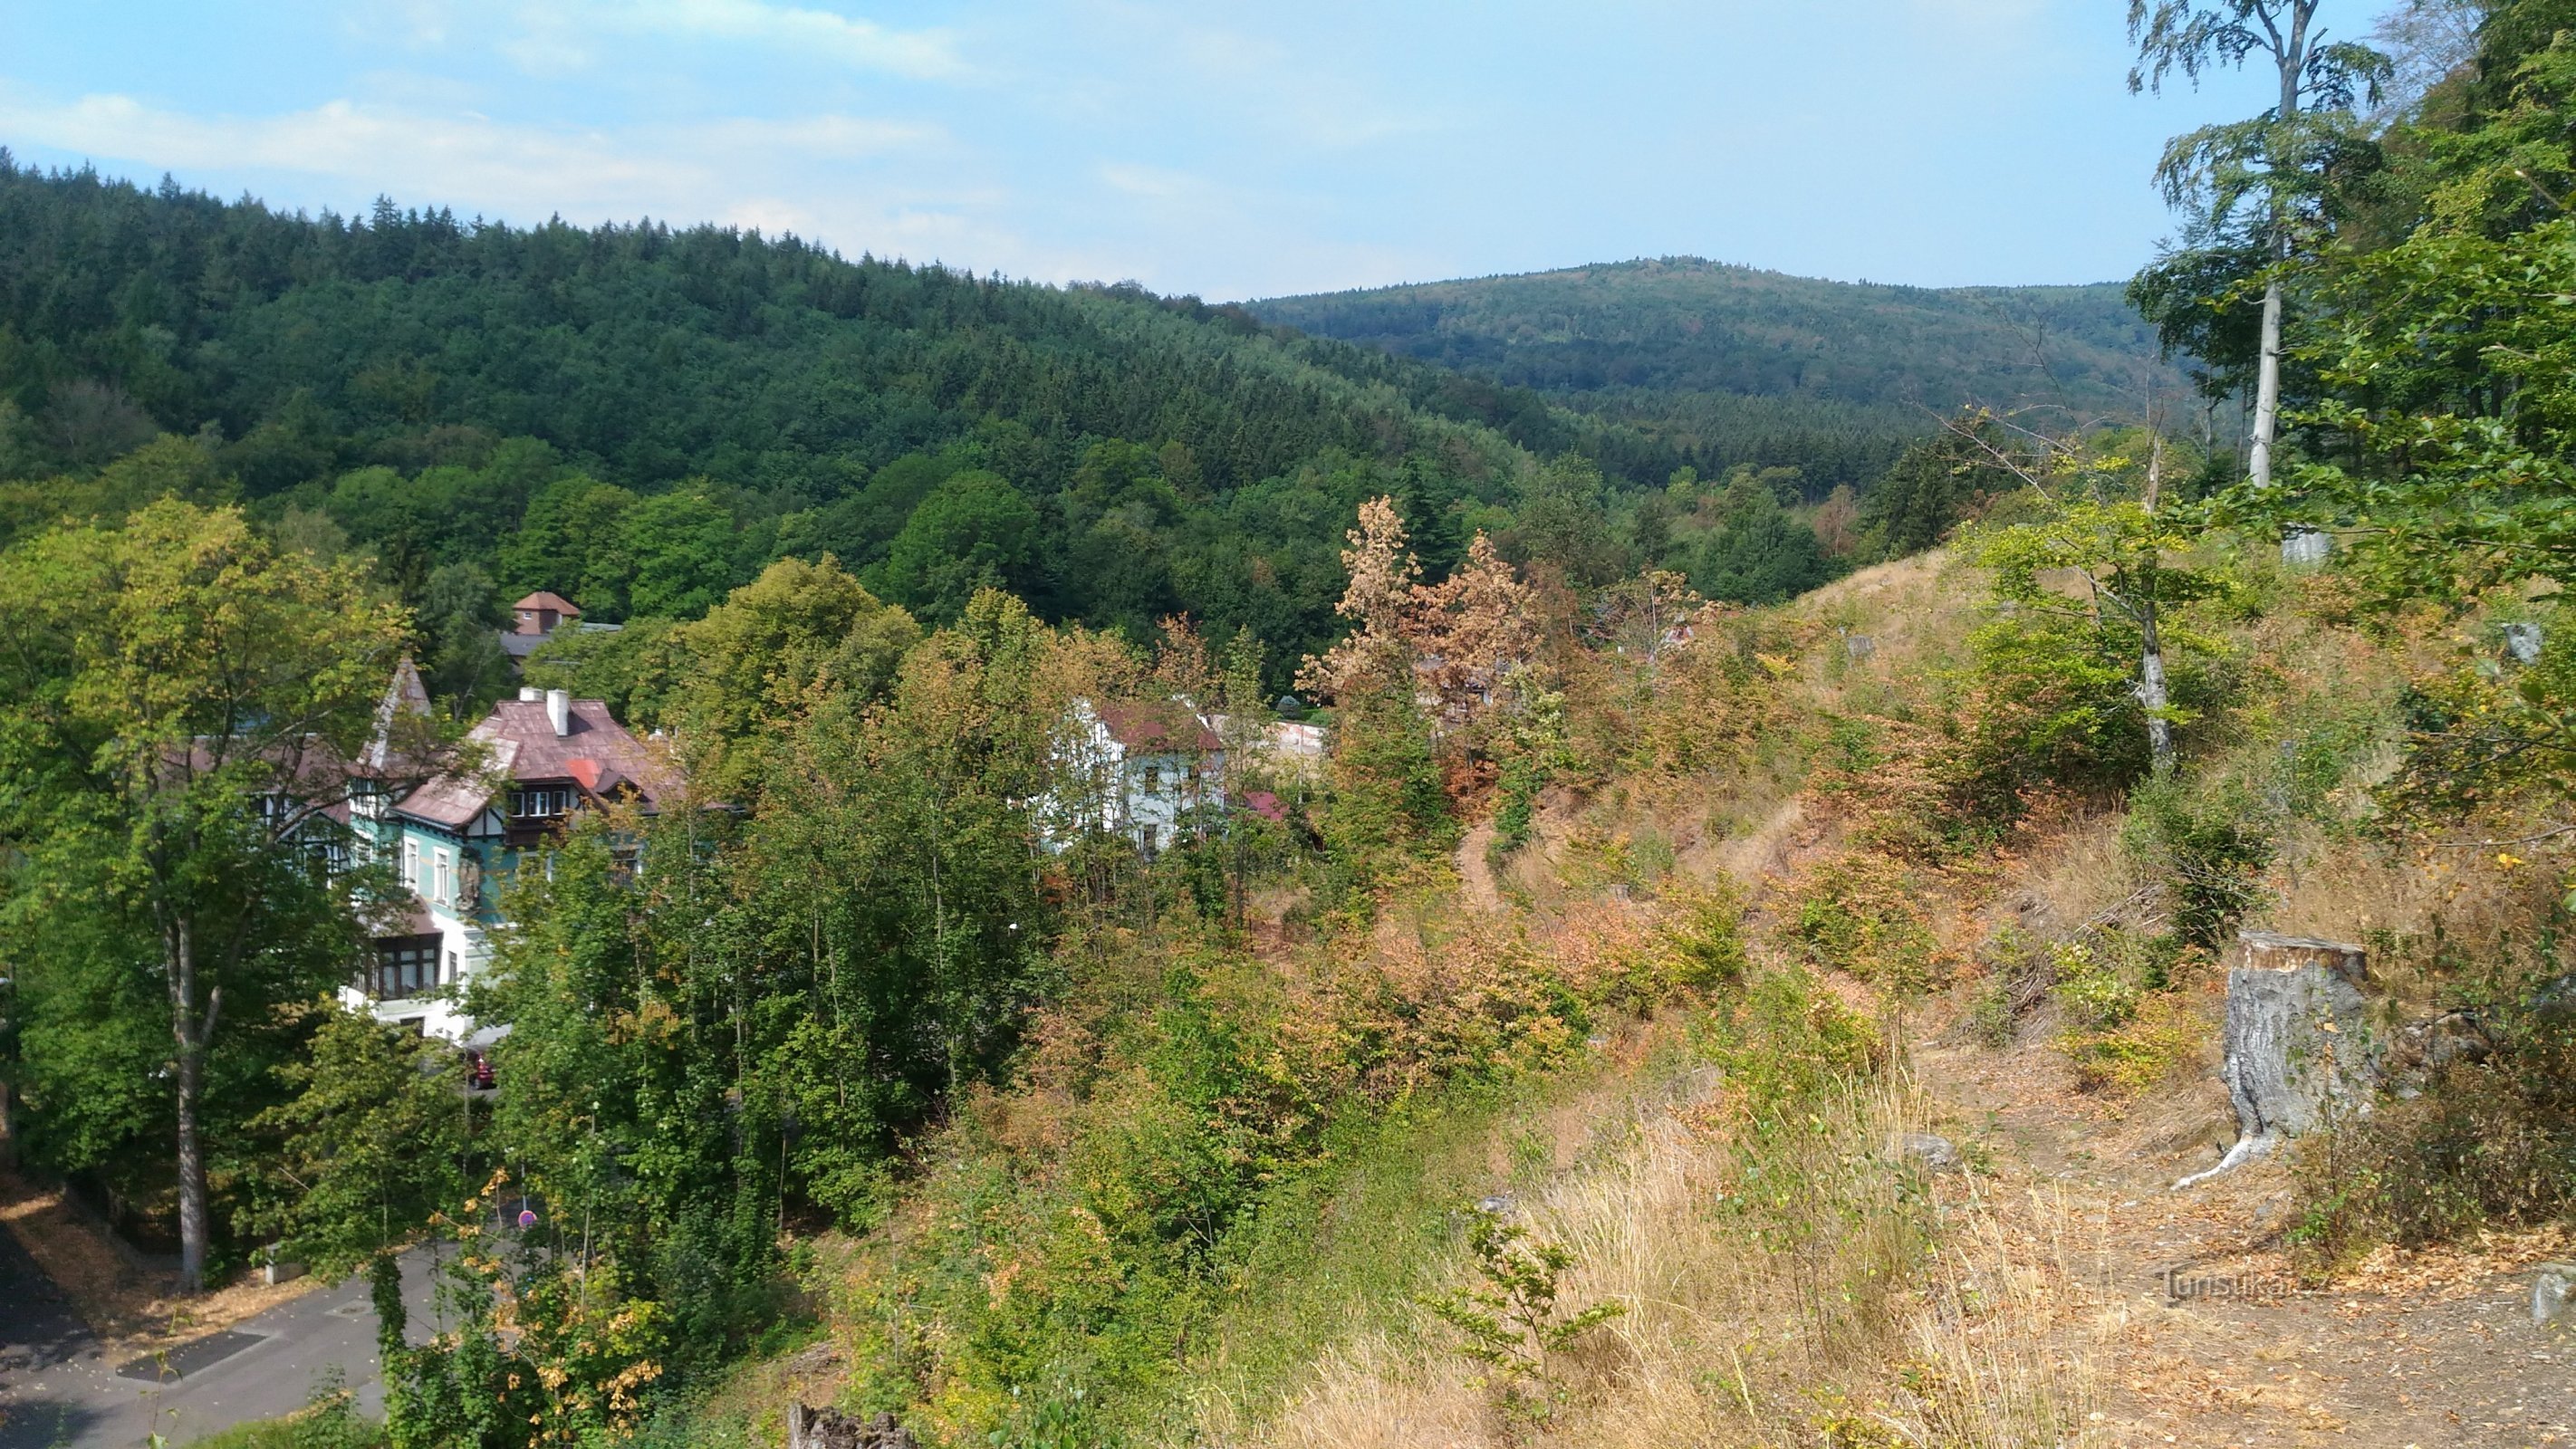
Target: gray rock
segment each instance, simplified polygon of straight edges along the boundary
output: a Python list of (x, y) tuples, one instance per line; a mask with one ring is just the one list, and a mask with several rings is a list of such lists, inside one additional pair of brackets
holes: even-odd
[(1895, 1145), (1901, 1155), (1920, 1163), (1933, 1172), (1946, 1171), (1959, 1165), (1959, 1155), (1953, 1144), (1944, 1137), (1927, 1133), (1906, 1133), (1900, 1135)]
[(2542, 1263), (2534, 1286), (2532, 1313), (2534, 1324), (2543, 1326), (2564, 1319), (2576, 1322), (2576, 1262)]
[(787, 1419), (787, 1449), (918, 1449), (917, 1439), (886, 1412), (864, 1422), (829, 1409), (811, 1409), (799, 1402), (790, 1403)]
[(2537, 663), (2541, 655), (2544, 639), (2543, 627), (2536, 623), (2519, 622), (2505, 624), (2501, 631), (2507, 655), (2516, 663), (2527, 666)]
[(1844, 639), (1847, 658), (1853, 661), (1859, 661), (1869, 659), (1874, 655), (1876, 646), (1873, 636), (1846, 632)]
[(1480, 1198), (1474, 1205), (1475, 1211), (1490, 1216), (1499, 1216), (1509, 1213), (1515, 1205), (1513, 1194), (1503, 1193)]
[(2530, 1005), (2531, 1016), (2537, 1024), (2549, 1028), (2576, 1026), (2576, 973), (2571, 973), (2544, 985), (2534, 996)]
[(2402, 1028), (2398, 1045), (2403, 1064), (2435, 1076), (2454, 1064), (2482, 1062), (2493, 1054), (2495, 1044), (2479, 1018), (2467, 1011), (2454, 1011)]
[(2326, 562), (2333, 550), (2333, 537), (2320, 530), (2294, 525), (2283, 536), (2280, 546), (2282, 562), (2293, 567), (2306, 568), (2319, 566)]

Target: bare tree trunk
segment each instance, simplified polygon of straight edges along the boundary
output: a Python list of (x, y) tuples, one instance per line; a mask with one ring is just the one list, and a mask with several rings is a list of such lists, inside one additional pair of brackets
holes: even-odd
[(2261, 326), (2261, 344), (2256, 407), (2249, 462), (2250, 479), (2258, 488), (2270, 485), (2272, 473), (2272, 457), (2278, 422), (2280, 386), (2280, 362), (2284, 300), (2282, 279), (2276, 275), (2267, 283)]
[(203, 1291), (210, 1238), (210, 1219), (199, 1114), (206, 1048), (220, 1001), (209, 1001), (201, 1016), (196, 1004), (196, 949), (191, 922), (182, 914), (164, 931), (173, 1016), (176, 1147), (181, 1245), (179, 1291), (191, 1294)]
[(2173, 728), (2165, 713), (2169, 705), (2169, 692), (2160, 639), (2158, 602), (2158, 561), (2154, 530), (2160, 499), (2163, 448), (2158, 416), (2151, 400), (2148, 412), (2149, 454), (2144, 500), (2148, 523), (2147, 550), (2141, 566), (2143, 588), (2137, 591), (2136, 617), (2141, 631), (2141, 669), (2138, 695), (2146, 715), (2153, 770), (2160, 775), (2170, 768), (2174, 752)]
[(2158, 774), (2170, 769), (2175, 747), (2172, 726), (2165, 713), (2169, 705), (2169, 692), (2157, 625), (2155, 604), (2151, 596), (2143, 601), (2140, 611), (2142, 654), (2139, 697), (2146, 714), (2152, 766)]
[[(2278, 270), (2292, 254), (2286, 215), (2277, 194), (2273, 198), (2275, 238), (2275, 274), (2267, 281), (2262, 312), (2256, 407), (2248, 470), (2255, 487), (2269, 486), (2272, 476), (2272, 458), (2278, 426), (2285, 281)], [(2301, 79), (2305, 68), (2309, 28), (2317, 0), (2291, 0), (2289, 34), (2275, 37), (2280, 87), (2275, 126), (2285, 129), (2299, 112)]]

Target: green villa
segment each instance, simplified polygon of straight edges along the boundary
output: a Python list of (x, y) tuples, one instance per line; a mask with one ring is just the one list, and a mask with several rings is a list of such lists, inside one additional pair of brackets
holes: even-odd
[(360, 848), (396, 866), (405, 894), (406, 913), (392, 933), (375, 939), (373, 955), (343, 995), (350, 1005), (449, 1039), (473, 1045), (477, 1025), (464, 1013), (455, 989), (472, 980), (489, 962), (489, 933), (501, 920), (497, 899), (503, 883), (524, 861), (548, 848), (585, 811), (628, 801), (653, 813), (672, 790), (675, 775), (653, 743), (636, 739), (598, 699), (574, 699), (568, 691), (521, 688), (517, 699), (500, 701), (468, 736), (482, 748), (479, 774), (442, 774), (417, 784), (402, 780), (390, 727), (401, 714), (427, 715), (430, 705), (417, 673), (407, 660), (399, 668), (379, 712), (380, 726), (348, 808), (347, 822)]

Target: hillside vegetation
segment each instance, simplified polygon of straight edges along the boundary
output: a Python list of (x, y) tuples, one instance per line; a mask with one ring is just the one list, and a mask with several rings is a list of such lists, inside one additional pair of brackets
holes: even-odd
[[(1334, 532), (1368, 492), (1395, 490), (1457, 551), (1472, 514), (1515, 506), (1540, 460), (1577, 455), (1615, 486), (1663, 483), (1685, 460), (1624, 430), (1367, 350), (1267, 328), (1243, 312), (1121, 288), (1053, 288), (865, 258), (852, 262), (789, 238), (660, 225), (514, 228), (381, 204), (366, 218), (292, 216), (180, 189), (21, 169), (0, 157), (0, 474), (0, 533), (121, 501), (90, 490), (101, 468), (162, 434), (192, 443), (125, 470), (126, 505), (171, 485), (329, 524), (382, 559), (409, 602), (452, 614), (457, 596), (555, 588), (601, 619), (694, 617), (777, 557), (834, 555), (911, 609), (949, 619), (982, 584), (1008, 587), (1048, 616), (1147, 635), (1161, 615), (1188, 612), (1222, 638), (1248, 630), (1293, 658), (1330, 636)], [(443, 566), (476, 569), (478, 589), (452, 588), (431, 605), (429, 579)]]
[(1714, 473), (1740, 462), (1803, 466), (1821, 493), (1838, 483), (1863, 483), (1909, 438), (1930, 431), (1938, 417), (1973, 403), (2002, 411), (2041, 407), (2066, 417), (2137, 415), (2150, 384), (2178, 392), (2179, 376), (2158, 362), (2155, 331), (2127, 304), (2118, 285), (1933, 289), (1833, 282), (1678, 257), (1350, 292), (1266, 299), (1246, 305), (1263, 319), (1465, 371), (1640, 428)]

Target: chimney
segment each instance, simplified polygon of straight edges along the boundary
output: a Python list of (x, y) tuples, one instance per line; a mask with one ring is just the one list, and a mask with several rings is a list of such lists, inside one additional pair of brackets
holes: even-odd
[(570, 733), (571, 713), (571, 696), (567, 689), (550, 689), (545, 692), (546, 711), (556, 737), (564, 737)]
[(542, 696), (541, 691), (534, 686), (521, 686), (518, 690), (518, 701), (523, 702), (537, 702)]

